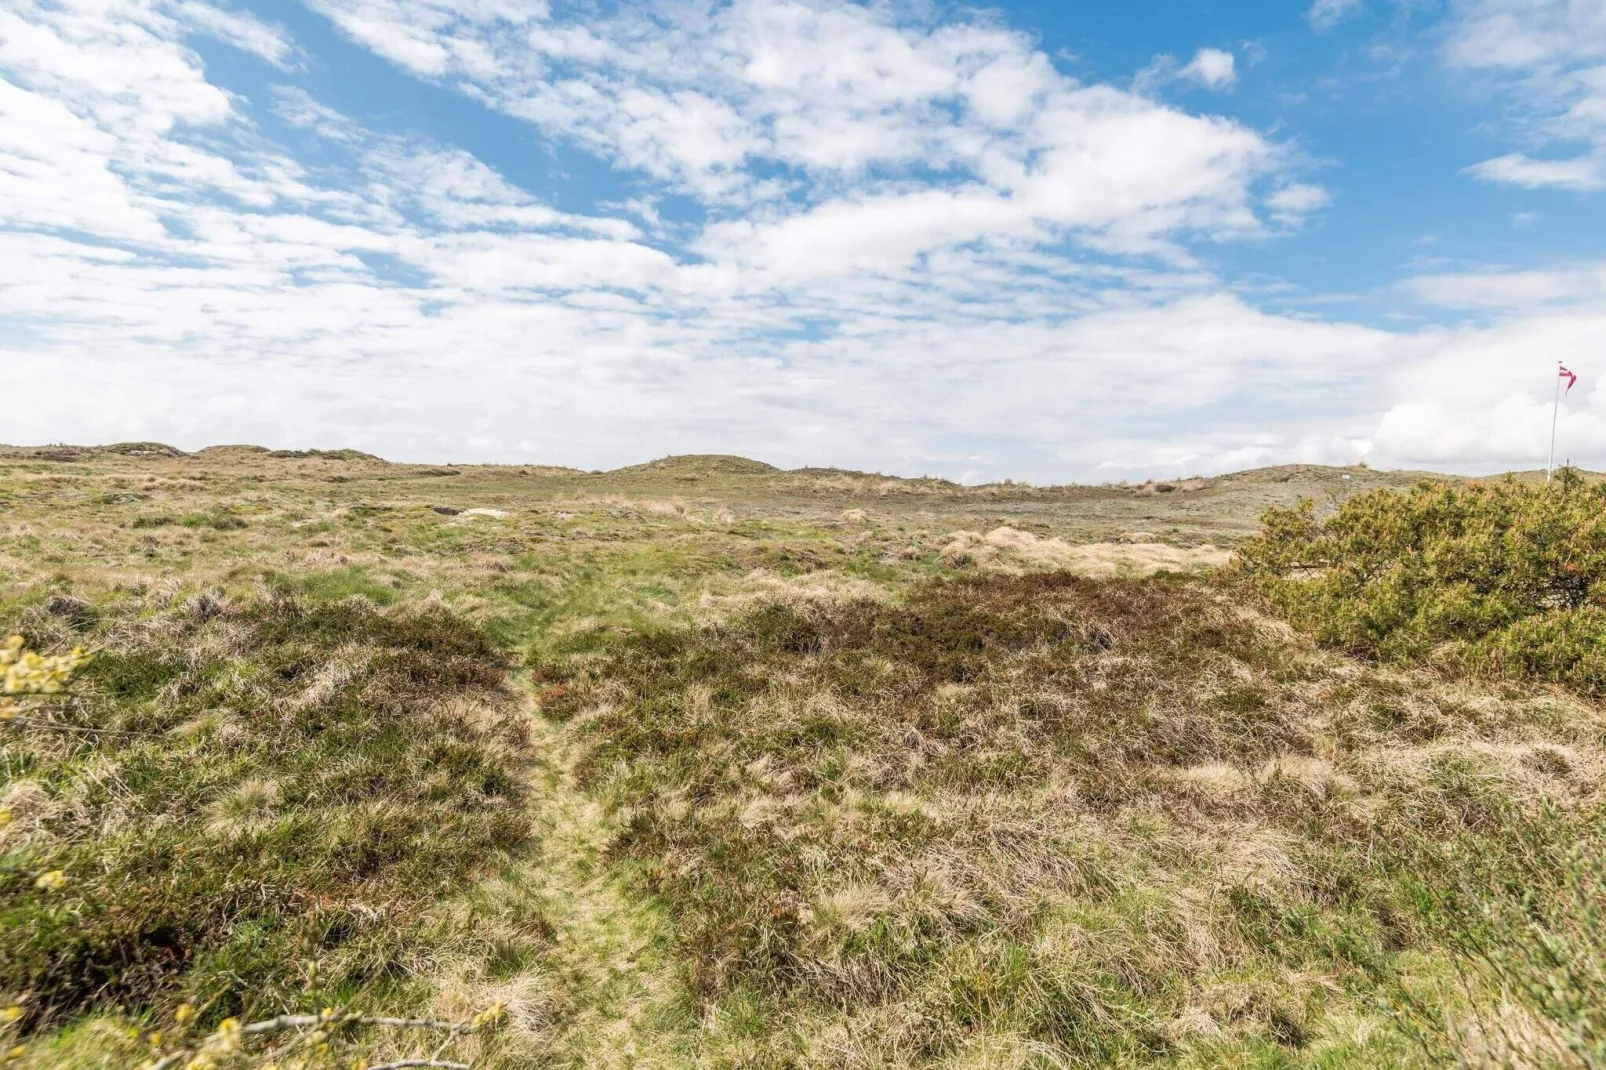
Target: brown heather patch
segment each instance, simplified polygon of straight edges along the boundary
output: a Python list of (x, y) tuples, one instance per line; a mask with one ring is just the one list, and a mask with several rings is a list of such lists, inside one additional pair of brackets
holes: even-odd
[[(1041, 574), (931, 583), (899, 601), (785, 597), (698, 629), (628, 637), (601, 659), (544, 664), (549, 716), (569, 719), (588, 747), (581, 782), (614, 804), (624, 826), (611, 851), (668, 904), (689, 983), (705, 1005), (715, 1048), (754, 1065), (961, 1065), (985, 1051), (1024, 1065), (1170, 1059), (1222, 1045), (1300, 1052), (1322, 1030), (1377, 1012), (1355, 995), (1354, 978), (1386, 979), (1403, 950), (1431, 947), (1443, 919), (1412, 906), (1410, 887), (1433, 871), (1455, 880), (1440, 847), (1471, 833), (1495, 843), (1532, 833), (1517, 816), (1551, 779), (1592, 766), (1602, 735), (1598, 713), (1573, 707), (1563, 729), (1544, 698), (1473, 696), (1425, 676), (1367, 670), (1317, 651), (1216, 585), (1178, 578), (1121, 581)], [(1579, 791), (1548, 796), (1580, 820), (1599, 800)], [(1466, 782), (1463, 772), (1497, 756), (1509, 776)], [(1364, 1044), (1404, 1044), (1398, 1033), (1373, 1022)], [(1328, 1042), (1350, 1052), (1354, 1024)]]

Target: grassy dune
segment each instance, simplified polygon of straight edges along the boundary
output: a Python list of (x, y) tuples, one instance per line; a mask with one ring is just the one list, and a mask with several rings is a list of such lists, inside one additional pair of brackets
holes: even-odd
[[(475, 1066), (874, 1067), (1601, 1065), (1596, 909), (1606, 722), (1576, 691), (1354, 658), (1319, 648), (1220, 564), (1269, 506), (1411, 485), (1415, 476), (1301, 467), (1125, 487), (979, 487), (825, 470), (783, 472), (739, 458), (671, 459), (617, 472), (393, 465), (353, 453), (285, 455), (236, 446), (191, 455), (140, 447), (0, 451), (0, 625), (47, 652), (83, 644), (97, 655), (67, 696), (0, 733), (0, 997), (19, 1008), (7, 1029), (20, 1066), (130, 1066), (182, 1048), (225, 1020), (332, 1007), (463, 1021), (498, 1003), (506, 1018), (439, 1051)], [(313, 1066), (431, 1055), (434, 1038), (355, 1026), (321, 1050), (296, 1049)]]

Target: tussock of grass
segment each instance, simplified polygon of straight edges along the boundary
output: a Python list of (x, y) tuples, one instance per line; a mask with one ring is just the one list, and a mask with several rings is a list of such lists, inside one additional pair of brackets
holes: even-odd
[(1018, 574), (1030, 571), (1065, 571), (1096, 578), (1139, 576), (1161, 571), (1182, 572), (1201, 572), (1226, 564), (1231, 555), (1211, 545), (1183, 548), (1155, 542), (1152, 535), (1136, 541), (1073, 545), (1058, 537), (1046, 538), (1004, 525), (984, 534), (972, 531), (956, 531), (942, 550), (940, 560), (951, 567), (976, 567), (984, 571)]
[[(391, 1000), (406, 986), (424, 909), (527, 843), (532, 827), (522, 804), (526, 739), (505, 685), (503, 656), (481, 631), (439, 608), (387, 613), (358, 596), (319, 604), (280, 595), (242, 601), (205, 591), (179, 599), (155, 591), (116, 607), (84, 637), (48, 608), (22, 621), (36, 642), (89, 637), (100, 650), (75, 696), (55, 711), (58, 720), (81, 731), (7, 731), (5, 803), (14, 819), (0, 831), (0, 931), (7, 933), (0, 987), (22, 1003), (30, 1030), (88, 1010), (169, 1006), (189, 997), (213, 1015), (271, 1013), (312, 1000)], [(15, 874), (45, 869), (65, 871), (63, 889), (43, 891)]]

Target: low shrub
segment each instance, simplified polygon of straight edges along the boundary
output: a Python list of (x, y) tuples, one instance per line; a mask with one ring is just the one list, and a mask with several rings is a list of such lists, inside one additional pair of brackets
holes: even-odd
[(1263, 534), (1240, 548), (1241, 567), (1289, 620), (1321, 642), (1360, 655), (1404, 662), (1430, 660), (1476, 674), (1562, 683), (1591, 696), (1606, 695), (1606, 484), (1589, 484), (1566, 470), (1550, 485), (1521, 484), (1513, 480), (1455, 485), (1425, 483), (1406, 493), (1378, 490), (1347, 499), (1330, 517), (1318, 518), (1313, 501), (1265, 513)]

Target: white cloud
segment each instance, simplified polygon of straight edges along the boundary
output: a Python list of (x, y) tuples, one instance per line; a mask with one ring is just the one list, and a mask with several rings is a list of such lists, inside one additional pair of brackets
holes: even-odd
[(1588, 192), (1606, 188), (1606, 6), (1593, 0), (1459, 0), (1453, 6), (1451, 29), (1444, 52), (1451, 65), (1483, 74), (1507, 88), (1516, 106), (1513, 116), (1516, 132), (1531, 145), (1558, 150), (1545, 159), (1518, 152), (1485, 161), (1470, 169), (1473, 174), (1490, 181), (1534, 188), (1547, 186)]
[(1378, 450), (1409, 464), (1482, 468), (1541, 467), (1546, 462), (1557, 360), (1567, 363), (1582, 379), (1562, 406), (1557, 434), (1558, 458), (1598, 464), (1606, 455), (1606, 365), (1600, 360), (1598, 340), (1606, 329), (1606, 314), (1585, 307), (1514, 315), (1488, 328), (1451, 333), (1438, 337), (1429, 357), (1401, 369), (1388, 385), (1395, 400), (1382, 417), (1376, 435)]
[(278, 67), (286, 67), (293, 52), (292, 44), (282, 29), (264, 24), (252, 16), (194, 0), (180, 0), (168, 8), (177, 20), (195, 31), (205, 33), (236, 47), (252, 53)]
[[(853, 189), (848, 205), (888, 193), (863, 177), (872, 169), (888, 175), (921, 173), (923, 184), (985, 191), (1017, 213), (1009, 229), (1087, 227), (1100, 247), (1157, 248), (1163, 233), (1191, 228), (1238, 233), (1254, 228), (1253, 180), (1287, 165), (1278, 147), (1240, 125), (1188, 115), (1107, 87), (1087, 87), (1058, 72), (1025, 36), (986, 23), (912, 21), (888, 8), (833, 0), (740, 0), (713, 7), (685, 2), (572, 21), (488, 9), (479, 17), (448, 13), (435, 3), (316, 0), (315, 5), (360, 42), (429, 76), (463, 78), (483, 100), (653, 178), (673, 181), (723, 215), (745, 216), (758, 204), (773, 213), (807, 212), (845, 183)], [(1127, 216), (1086, 223), (1100, 214), (1045, 204), (1087, 184), (1105, 193), (1116, 178), (1144, 190)], [(1221, 90), (1236, 79), (1232, 53), (1206, 48), (1175, 75)], [(396, 52), (398, 40), (414, 41), (439, 60), (421, 66)], [(1188, 165), (1196, 165), (1213, 188), (1201, 195), (1198, 184), (1167, 185)], [(1190, 155), (1177, 167), (1158, 137), (1170, 132)], [(471, 46), (490, 66), (475, 70), (450, 59)]]
[(1550, 270), (1498, 271), (1420, 276), (1410, 281), (1408, 288), (1419, 299), (1442, 308), (1532, 310), (1555, 305), (1567, 305), (1606, 298), (1606, 263)]
[(1229, 52), (1211, 48), (1201, 48), (1179, 74), (1182, 79), (1193, 81), (1210, 90), (1218, 91), (1231, 87), (1237, 80), (1234, 55)]
[(1584, 192), (1593, 192), (1606, 188), (1606, 151), (1561, 160), (1539, 160), (1520, 153), (1493, 158), (1467, 168), (1467, 172), (1488, 181), (1530, 188), (1552, 187)]
[[(1233, 467), (1276, 460), (1413, 457), (1430, 422), (1401, 406), (1432, 402), (1468, 464), (1489, 453), (1473, 433), (1498, 403), (1487, 396), (1434, 394), (1406, 372), (1465, 358), (1492, 365), (1522, 351), (1521, 322), (1588, 318), (1564, 301), (1517, 307), (1475, 298), (1476, 283), (1420, 280), (1420, 287), (1514, 320), (1460, 333), (1405, 334), (1255, 309), (1188, 255), (1191, 242), (1266, 236), (1325, 206), (1329, 194), (1294, 175), (1292, 154), (1262, 133), (1111, 87), (1068, 79), (1024, 37), (987, 22), (901, 21), (880, 6), (759, 0), (565, 21), (538, 3), (319, 0), (341, 29), (406, 70), (446, 82), (630, 172), (634, 207), (562, 212), (460, 147), (369, 129), (291, 85), (252, 105), (212, 82), (189, 42), (200, 31), (225, 37), (292, 75), (302, 53), (283, 31), (197, 3), (20, 0), (0, 10), (0, 346), (8, 388), (37, 402), (0, 410), (0, 441), (168, 439), (186, 447), (247, 438), (273, 445), (350, 444), (402, 459), (524, 459), (603, 466), (677, 450), (737, 450), (777, 461), (1041, 479)], [(269, 108), (318, 149), (298, 156), (252, 122)], [(704, 220), (664, 223), (655, 205), (677, 193), (698, 199)]]
[(1547, 270), (1499, 271), (1418, 276), (1406, 285), (1411, 294), (1426, 303), (1493, 316), (1487, 324), (1423, 334), (1419, 359), (1401, 363), (1380, 386), (1391, 400), (1374, 434), (1378, 451), (1405, 464), (1487, 470), (1545, 464), (1558, 360), (1579, 374), (1580, 381), (1563, 402), (1558, 425), (1558, 460), (1571, 459), (1599, 466), (1606, 457), (1606, 362), (1601, 359), (1599, 340), (1606, 331), (1606, 315), (1600, 311), (1606, 292), (1606, 263), (1583, 263)]
[(1345, 19), (1360, 12), (1363, 6), (1363, 0), (1315, 0), (1307, 10), (1306, 18), (1317, 31), (1328, 31)]
[(1266, 204), (1275, 219), (1286, 224), (1297, 224), (1310, 214), (1329, 206), (1333, 200), (1331, 194), (1324, 188), (1306, 183), (1290, 183), (1274, 191), (1266, 197)]
[[(1236, 63), (1233, 53), (1211, 48), (1201, 48), (1187, 65), (1181, 65), (1175, 56), (1163, 53), (1155, 56), (1148, 65), (1133, 76), (1132, 93), (1146, 97), (1158, 96), (1162, 90), (1179, 82), (1186, 82), (1213, 91), (1224, 91), (1232, 88), (1237, 82)], [(1252, 45), (1263, 55), (1264, 50)]]

